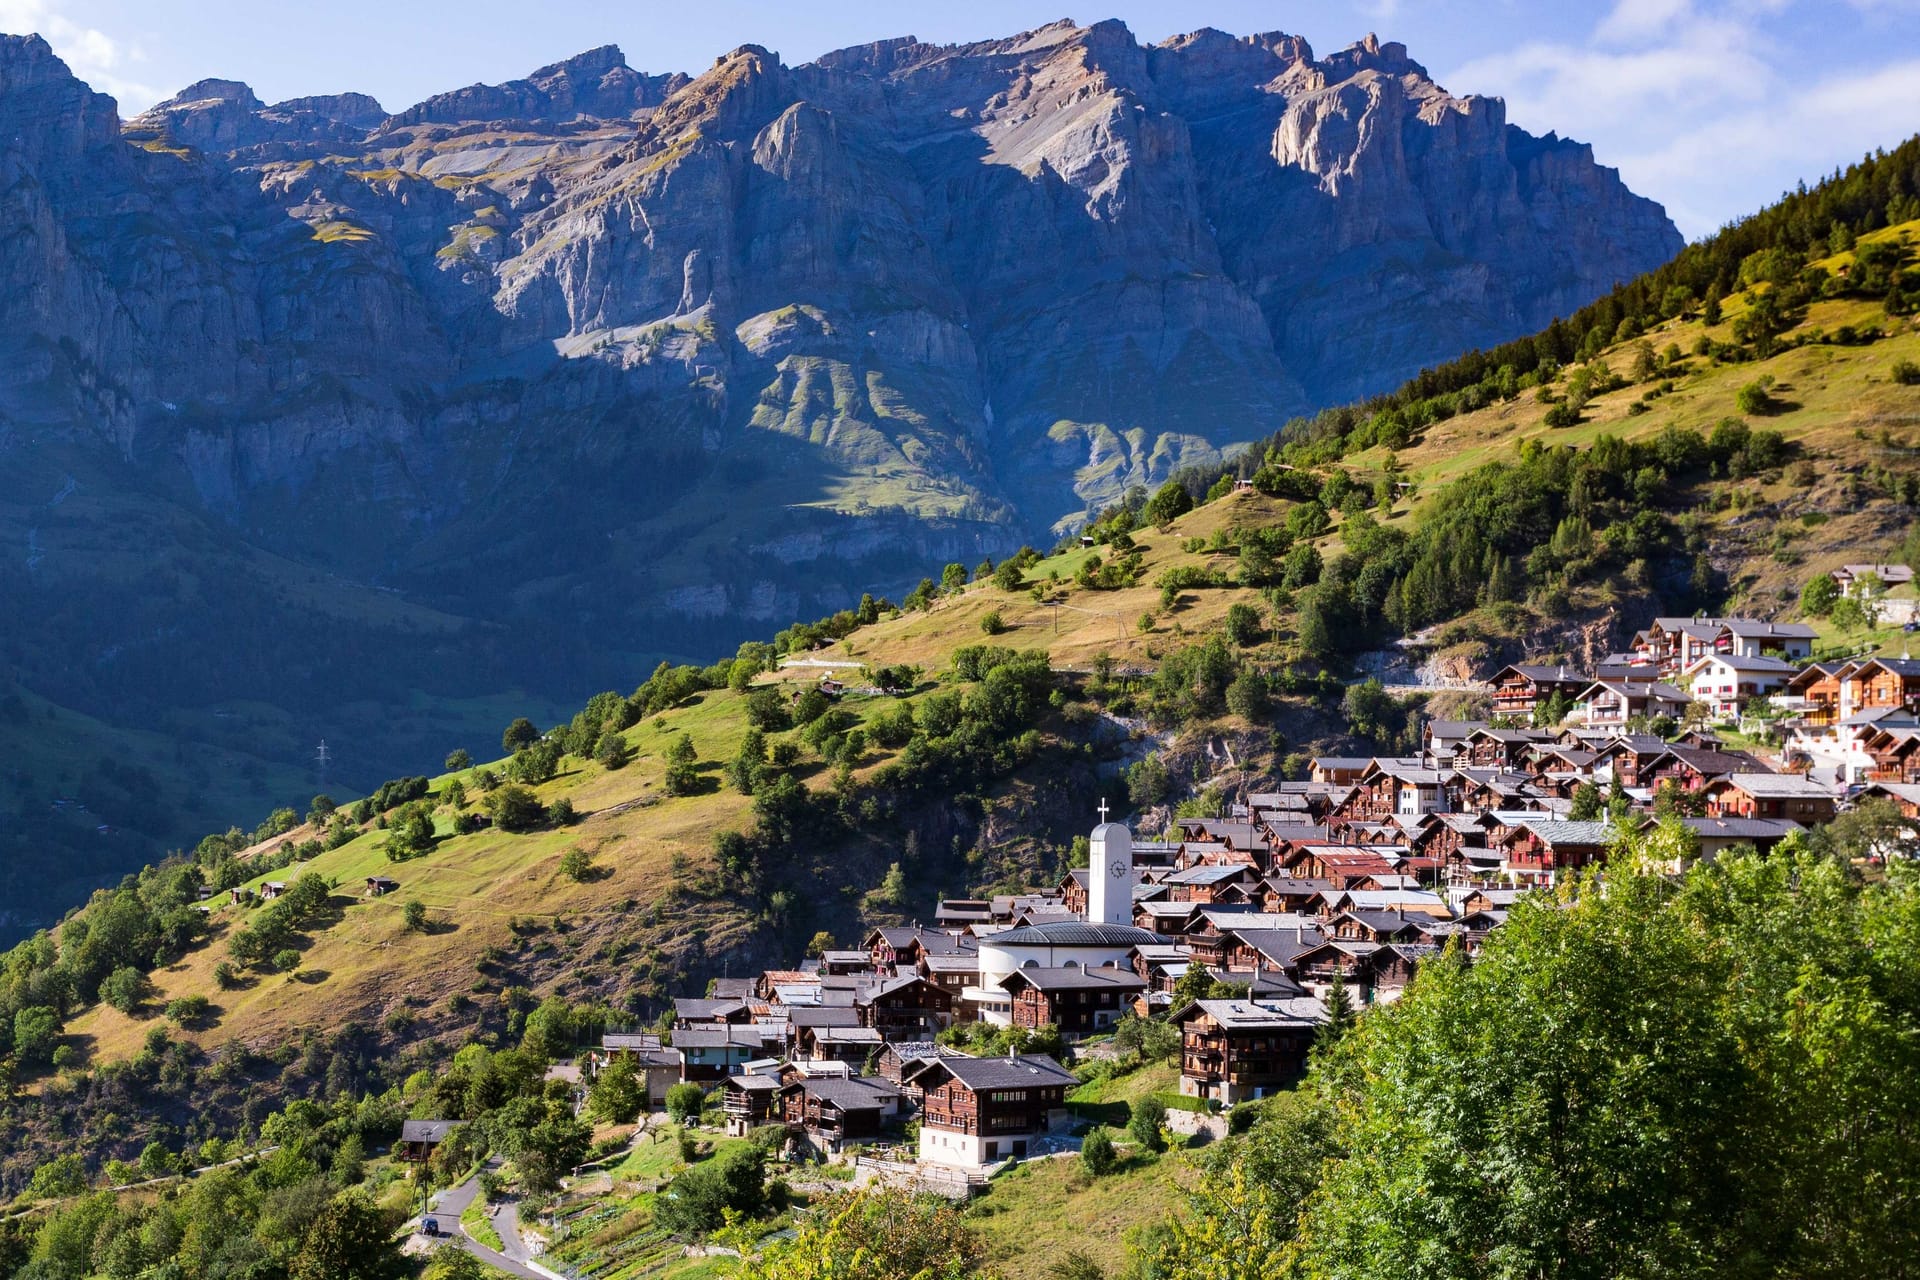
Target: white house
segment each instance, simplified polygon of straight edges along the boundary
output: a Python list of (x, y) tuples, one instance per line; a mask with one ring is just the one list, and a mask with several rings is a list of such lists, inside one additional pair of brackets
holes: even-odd
[(1712, 654), (1698, 659), (1684, 670), (1679, 681), (1680, 686), (1688, 691), (1694, 700), (1705, 704), (1716, 721), (1732, 721), (1738, 718), (1741, 705), (1750, 698), (1773, 693), (1784, 688), (1798, 671), (1793, 664), (1780, 659), (1732, 654)]

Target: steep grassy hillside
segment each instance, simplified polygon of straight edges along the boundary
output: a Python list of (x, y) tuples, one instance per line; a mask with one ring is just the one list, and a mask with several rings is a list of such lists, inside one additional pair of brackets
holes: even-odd
[[(1338, 732), (1308, 687), (1287, 684), (1313, 667), (1298, 633), (1300, 592), (1238, 584), (1248, 530), (1283, 526), (1300, 503), (1244, 488), (1129, 536), (1138, 560), (1129, 585), (1105, 590), (1076, 581), (1091, 559), (1125, 560), (1112, 546), (1074, 547), (1030, 563), (1015, 591), (985, 581), (859, 627), (755, 681), (793, 692), (829, 671), (859, 683), (859, 672), (911, 664), (926, 675), (907, 698), (850, 697), (842, 704), (872, 743), (857, 766), (843, 772), (807, 749), (793, 775), (818, 797), (867, 786), (887, 816), (817, 851), (833, 868), (807, 879), (806, 900), (773, 907), (715, 861), (715, 834), (752, 827), (755, 804), (722, 776), (748, 729), (748, 695), (711, 689), (623, 731), (635, 761), (618, 771), (570, 756), (559, 776), (533, 789), (544, 805), (566, 799), (582, 816), (576, 825), (524, 834), (452, 832), (453, 808), (437, 808), (438, 843), (426, 856), (396, 865), (383, 852), (389, 834), (374, 828), (298, 867), (255, 876), (249, 884), (311, 870), (334, 884), (339, 921), (314, 933), (293, 976), (259, 975), (221, 992), (212, 978), (227, 936), (257, 908), (220, 904), (211, 942), (154, 975), (156, 1007), (177, 996), (206, 992), (218, 1007), (205, 1029), (183, 1033), (209, 1046), (235, 1039), (271, 1045), (300, 1027), (352, 1021), (451, 1030), (511, 985), (626, 1001), (637, 1014), (656, 1011), (678, 977), (772, 962), (818, 927), (850, 939), (862, 922), (929, 908), (937, 893), (966, 891), (1004, 867), (1056, 871), (1072, 821), (1034, 829), (1004, 815), (1088, 810), (1094, 791), (1059, 795), (1063, 771), (1105, 729), (1111, 759), (1119, 742), (1101, 711), (1138, 714), (1156, 705), (1152, 680), (1102, 682), (1095, 668), (1148, 671), (1228, 628), (1230, 610), (1254, 610), (1258, 626), (1231, 650), (1273, 677), (1265, 726), (1285, 729), (1279, 744), (1220, 706), (1187, 726), (1202, 737), (1223, 731), (1267, 749), (1244, 762), (1259, 777), (1285, 751)], [(1660, 364), (1656, 376), (1593, 396), (1571, 428), (1544, 425), (1552, 406), (1530, 393), (1442, 422), (1396, 454), (1375, 446), (1340, 462), (1363, 495), (1389, 474), (1413, 483), (1389, 513), (1366, 502), (1330, 511), (1331, 528), (1311, 542), (1331, 566), (1359, 515), (1410, 535), (1477, 469), (1547, 445), (1589, 448), (1604, 435), (1649, 442), (1678, 427), (1708, 434), (1729, 416), (1786, 438), (1788, 458), (1751, 474), (1710, 476), (1672, 491), (1674, 543), (1659, 550), (1683, 573), (1704, 557), (1714, 574), (1705, 587), (1607, 561), (1556, 589), (1475, 609), (1450, 621), (1433, 639), (1464, 671), (1533, 650), (1587, 660), (1622, 640), (1653, 611), (1706, 603), (1774, 617), (1791, 610), (1802, 581), (1845, 560), (1891, 558), (1912, 514), (1885, 477), (1911, 473), (1920, 435), (1920, 389), (1893, 380), (1896, 364), (1920, 361), (1920, 330), (1874, 304), (1845, 299), (1814, 302), (1766, 360), (1661, 355), (1727, 339), (1750, 302), (1734, 296), (1717, 325), (1677, 319), (1601, 353), (1596, 363), (1629, 374), (1644, 342)], [(985, 642), (989, 617), (1001, 627), (992, 644), (1045, 651), (1055, 670), (1082, 673), (1109, 692), (1045, 720), (1040, 766), (984, 789), (978, 820), (944, 829), (966, 847), (912, 853), (902, 842), (927, 830), (898, 818), (899, 784), (885, 781), (906, 752), (874, 742), (873, 721), (903, 703), (923, 717), (942, 686), (976, 687), (951, 675), (955, 652)], [(97, 1005), (70, 1026), (98, 1061), (137, 1049), (149, 1021)], [(666, 751), (684, 733), (700, 759), (700, 794), (665, 795)], [(890, 862), (907, 864), (909, 901), (883, 905), (862, 898)], [(561, 856), (576, 846), (593, 856), (598, 877), (576, 882), (560, 872)], [(1891, 633), (1833, 633), (1834, 646), (1898, 644)], [(1765, 381), (1766, 412), (1739, 414), (1741, 389)], [(402, 888), (381, 899), (362, 898), (364, 879), (391, 874)], [(401, 909), (410, 900), (428, 908), (428, 930), (408, 930)], [(1008, 865), (992, 857), (995, 842), (1024, 844), (1028, 860)], [(1920, 224), (1908, 223), (1874, 238), (1920, 244)], [(1843, 326), (1880, 336), (1848, 346), (1825, 341)], [(1191, 584), (1166, 602), (1170, 570)]]

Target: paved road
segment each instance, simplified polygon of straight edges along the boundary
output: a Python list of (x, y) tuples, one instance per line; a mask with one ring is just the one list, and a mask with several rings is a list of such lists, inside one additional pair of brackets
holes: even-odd
[(517, 1227), (517, 1213), (513, 1213), (511, 1235), (503, 1228), (506, 1224), (505, 1212), (512, 1212), (510, 1206), (502, 1206), (492, 1221), (509, 1251), (518, 1245), (522, 1255), (518, 1258), (507, 1256), (482, 1244), (468, 1235), (458, 1219), (480, 1193), (478, 1175), (436, 1195), (432, 1202), (432, 1215), (438, 1219), (443, 1231), (453, 1232), (452, 1238), (467, 1251), (490, 1265), (524, 1280), (548, 1280), (547, 1276), (527, 1265), (525, 1246)]

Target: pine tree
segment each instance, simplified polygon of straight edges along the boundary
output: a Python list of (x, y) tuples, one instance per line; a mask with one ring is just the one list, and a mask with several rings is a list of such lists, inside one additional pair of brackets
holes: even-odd
[(1329, 1048), (1337, 1044), (1353, 1028), (1357, 1015), (1347, 993), (1343, 974), (1336, 970), (1326, 989), (1323, 1000), (1328, 1014), (1328, 1021), (1320, 1028), (1319, 1043)]

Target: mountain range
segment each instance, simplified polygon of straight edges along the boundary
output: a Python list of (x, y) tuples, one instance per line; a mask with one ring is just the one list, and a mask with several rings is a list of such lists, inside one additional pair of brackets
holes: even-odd
[[(1200, 32), (1144, 47), (1121, 23), (1061, 24), (964, 47), (884, 40), (790, 67), (763, 47), (735, 49), (698, 76), (642, 73), (603, 47), (504, 85), (460, 88), (395, 113), (355, 92), (266, 104), (239, 81), (205, 80), (127, 121), (34, 37), (0, 37), (0, 495), (0, 644), (27, 707), (160, 734), (142, 769), (186, 768), (214, 749), (251, 759), (262, 798), (330, 738), (338, 784), (360, 787), (493, 727), (503, 691), (565, 700), (604, 685), (630, 686), (662, 655), (713, 654), (750, 635), (908, 585), (931, 563), (978, 560), (1058, 537), (1125, 492), (1272, 432), (1294, 415), (1390, 387), (1428, 363), (1531, 331), (1673, 255), (1683, 242), (1659, 206), (1632, 193), (1580, 143), (1509, 126), (1500, 100), (1448, 94), (1397, 44), (1369, 39), (1321, 58), (1299, 37)], [(112, 825), (166, 831), (86, 750), (57, 777), (14, 775), (9, 803), (28, 813), (87, 786), (111, 797)]]

